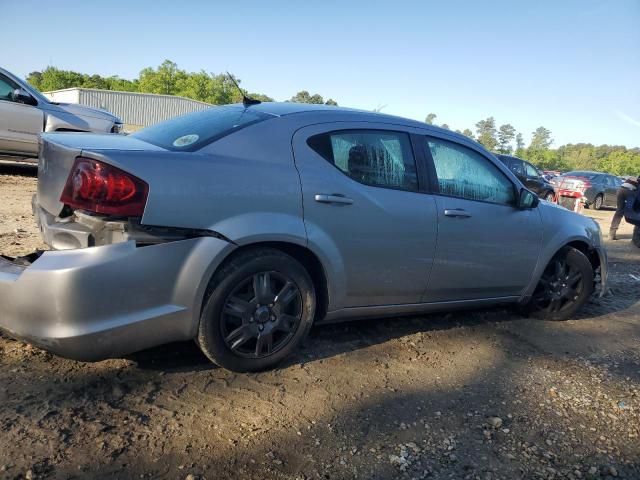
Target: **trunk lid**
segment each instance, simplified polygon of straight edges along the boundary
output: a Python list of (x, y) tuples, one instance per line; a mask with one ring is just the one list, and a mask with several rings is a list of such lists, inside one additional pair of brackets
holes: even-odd
[(37, 203), (49, 213), (55, 216), (60, 214), (64, 206), (60, 198), (76, 158), (85, 152), (93, 150), (122, 150), (135, 151), (144, 150), (151, 151), (164, 149), (132, 137), (122, 135), (108, 134), (62, 133), (50, 133), (41, 135), (38, 165), (38, 178)]

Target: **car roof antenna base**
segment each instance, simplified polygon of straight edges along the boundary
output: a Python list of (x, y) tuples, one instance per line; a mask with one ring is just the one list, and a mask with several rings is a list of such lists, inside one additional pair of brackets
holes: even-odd
[(262, 103), (261, 101), (250, 97), (240, 88), (237, 82), (233, 76), (227, 71), (227, 75), (232, 82), (242, 95), (242, 102), (245, 108), (250, 106), (252, 105), (256, 105)]

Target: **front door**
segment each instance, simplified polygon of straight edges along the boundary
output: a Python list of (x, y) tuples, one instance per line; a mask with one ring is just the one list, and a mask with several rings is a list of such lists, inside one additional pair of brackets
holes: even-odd
[(295, 159), (302, 183), (304, 218), (310, 248), (321, 256), (333, 275), (330, 296), (330, 310), (349, 307), (418, 303), (425, 288), (434, 257), (437, 228), (437, 218), (434, 197), (422, 192), (410, 134), (389, 125), (357, 122), (343, 123), (312, 125), (296, 132), (293, 139)]
[(0, 153), (35, 155), (38, 150), (38, 135), (43, 131), (44, 117), (43, 112), (34, 106), (16, 102), (12, 98), (12, 93), (18, 86), (4, 76), (0, 75)]
[(531, 279), (538, 257), (542, 239), (541, 217), (537, 210), (523, 210), (516, 208), (517, 188), (510, 178), (487, 157), (479, 151), (455, 142), (429, 136), (424, 142), (425, 153), (430, 157), (433, 174), (438, 180), (432, 187), (440, 192), (436, 196), (438, 219), (438, 242), (435, 261), (423, 301), (454, 301), (504, 297), (520, 295)]

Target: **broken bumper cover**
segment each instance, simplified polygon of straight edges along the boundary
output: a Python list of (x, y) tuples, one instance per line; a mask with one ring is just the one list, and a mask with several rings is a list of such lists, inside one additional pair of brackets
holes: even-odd
[(208, 279), (232, 246), (223, 240), (207, 237), (179, 241), (139, 248), (133, 242), (76, 250), (46, 252), (27, 268), (0, 258), (0, 328), (12, 336), (21, 339), (64, 357), (78, 360), (91, 361), (120, 356), (146, 348), (174, 341), (193, 339), (196, 335), (202, 301)]

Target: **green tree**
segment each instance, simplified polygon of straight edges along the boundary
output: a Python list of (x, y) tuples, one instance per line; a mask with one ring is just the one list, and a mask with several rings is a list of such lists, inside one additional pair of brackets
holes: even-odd
[(432, 125), (434, 121), (437, 116), (435, 113), (429, 113), (426, 118), (425, 121), (426, 124)]
[(329, 99), (325, 102), (322, 96), (318, 94), (311, 95), (307, 90), (300, 91), (288, 101), (296, 103), (319, 104), (324, 104), (328, 105), (337, 106), (338, 104), (333, 99)]
[(145, 68), (140, 72), (139, 81), (140, 89), (144, 92), (170, 95), (174, 95), (178, 94), (178, 88), (181, 82), (184, 82), (187, 76), (186, 72), (178, 68), (177, 64), (169, 60), (165, 60), (157, 69), (150, 67)]
[(551, 137), (551, 131), (541, 126), (536, 129), (533, 133), (531, 142), (526, 152), (526, 159), (538, 166), (542, 168), (555, 168), (559, 164), (560, 158), (557, 152), (551, 152), (549, 148), (553, 141)]
[(515, 153), (516, 157), (520, 157), (521, 158), (525, 155), (525, 151), (524, 150), (525, 146), (524, 139), (522, 133), (517, 133), (515, 137), (516, 147)]
[(498, 152), (505, 154), (511, 154), (513, 151), (512, 141), (514, 140), (516, 134), (516, 130), (511, 124), (505, 124), (500, 126), (497, 134), (498, 138)]
[(472, 139), (474, 139), (474, 137), (473, 133), (470, 129), (466, 128), (462, 131), (462, 134)]
[(529, 149), (540, 150), (545, 150), (549, 148), (553, 141), (551, 137), (551, 131), (541, 126), (534, 131), (532, 135), (532, 139), (530, 144)]
[(479, 121), (476, 125), (476, 130), (477, 136), (476, 140), (487, 148), (488, 150), (493, 151), (496, 147), (498, 143), (496, 136), (496, 130), (495, 121), (494, 117), (490, 117), (486, 119)]
[(450, 128), (448, 124), (445, 123), (441, 125), (441, 129), (442, 128), (449, 130), (450, 130)]

